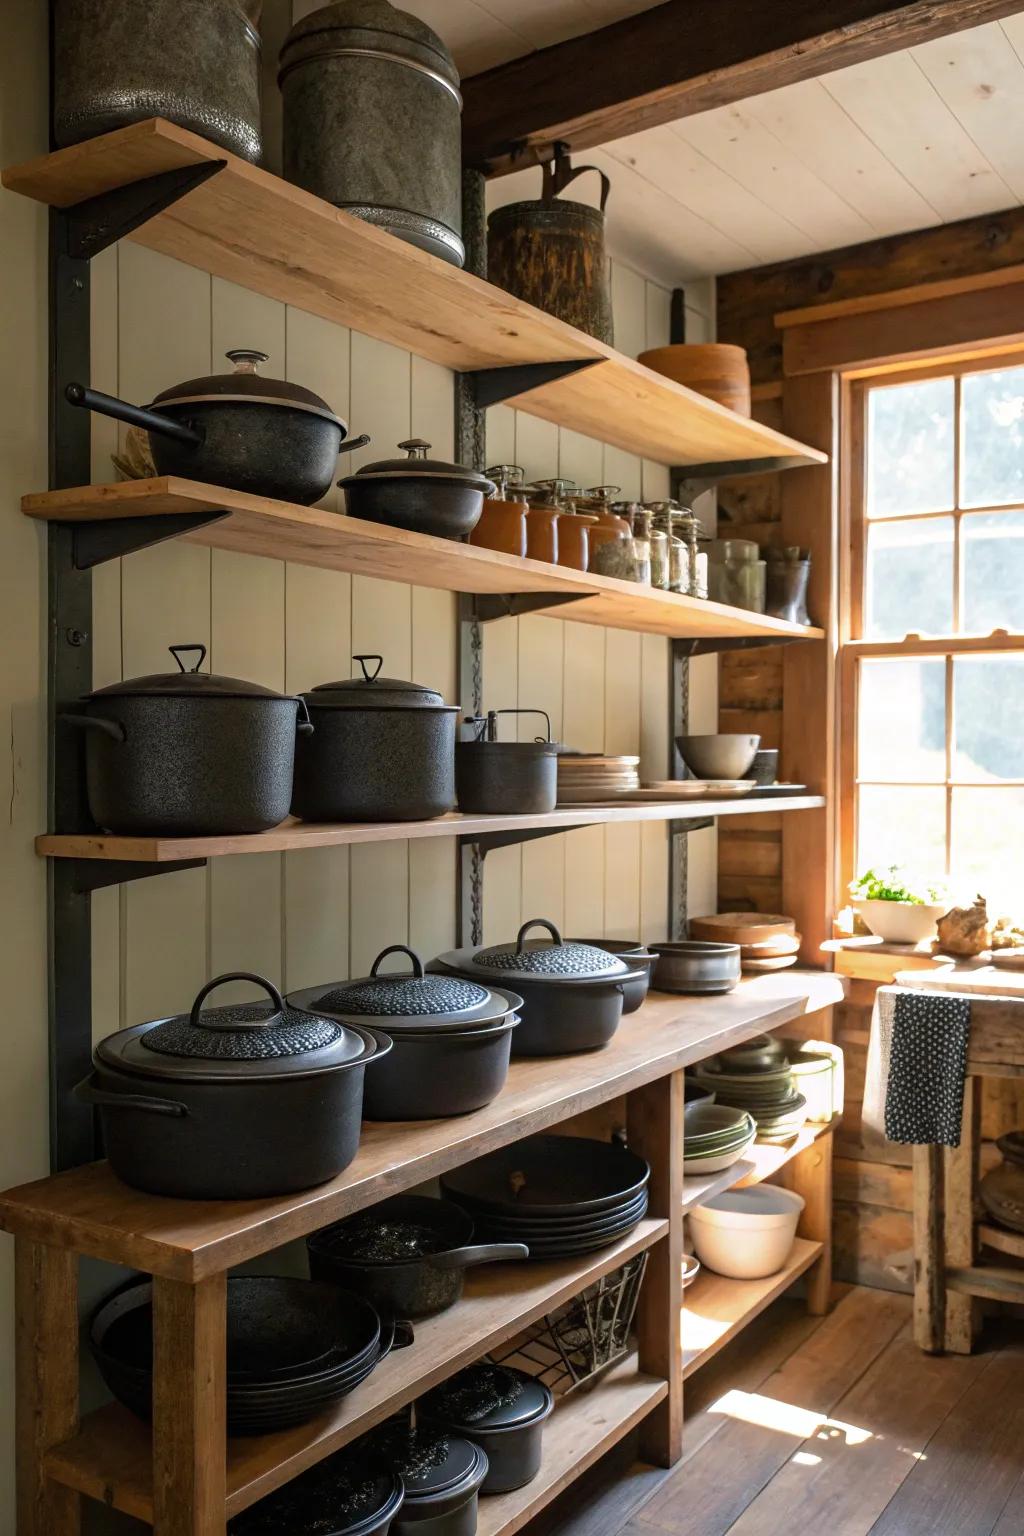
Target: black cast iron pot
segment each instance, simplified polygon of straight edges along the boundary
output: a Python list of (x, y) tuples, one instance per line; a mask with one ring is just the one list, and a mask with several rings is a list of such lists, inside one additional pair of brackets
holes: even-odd
[[(190, 1198), (239, 1199), (288, 1194), (326, 1182), (344, 1169), (354, 1157), (359, 1140), (365, 1067), (379, 1065), (390, 1049), (390, 1040), (379, 1032), (288, 1009), (273, 983), (250, 973), (228, 973), (213, 980), (200, 991), (189, 1013), (141, 1024), (106, 1037), (93, 1051), (93, 1072), (75, 1090), (80, 1099), (99, 1107), (105, 1147), (114, 1172), (130, 1185), (158, 1194)], [(211, 990), (229, 981), (250, 981), (268, 993), (271, 1003), (244, 1003), (203, 1011), (203, 1004)]]
[[(460, 978), (425, 974), (421, 958), (405, 945), (391, 945), (377, 956), (369, 977), (330, 986), (305, 989), (289, 995), (288, 1005), (356, 1025), (384, 1028), (394, 1045), (387, 1060), (368, 1082), (364, 1099), (364, 1116), (377, 1120), (413, 1120), (466, 1114), (487, 1104), (497, 1096), (506, 1081), (514, 1029), (518, 1026), (519, 995)], [(382, 960), (394, 953), (406, 955), (412, 963), (412, 973), (379, 975)]]
[(480, 518), (485, 497), (495, 494), (495, 484), (484, 476), (461, 465), (425, 457), (431, 445), (422, 439), (411, 439), (398, 444), (408, 458), (373, 462), (337, 482), (344, 491), (349, 516), (455, 540), (468, 536)]
[(417, 1415), (428, 1427), (437, 1427), (473, 1441), (486, 1453), (489, 1468), (480, 1489), (483, 1495), (505, 1493), (528, 1484), (541, 1469), (543, 1426), (553, 1410), (554, 1398), (549, 1388), (536, 1378), (513, 1368), (481, 1362), (458, 1373), (418, 1402)]
[[(446, 1435), (432, 1435), (428, 1432), (416, 1436), (416, 1442), (427, 1442), (416, 1466), (409, 1468), (408, 1460), (404, 1462), (403, 1481), (407, 1495), (393, 1525), (392, 1536), (476, 1536), (478, 1519), (478, 1498), (489, 1469), (488, 1457), (481, 1447), (470, 1440)], [(431, 1453), (430, 1439), (437, 1446)]]
[[(464, 725), (474, 733), (471, 738), (457, 742), (455, 756), (456, 790), (459, 809), (467, 814), (530, 814), (551, 812), (556, 806), (558, 746), (550, 740), (550, 720), (544, 710), (506, 709), (487, 713), (486, 717), (469, 717)], [(530, 742), (498, 742), (497, 737), (497, 717), (504, 714), (540, 714), (547, 723), (547, 737)]]
[(434, 1315), (454, 1305), (462, 1296), (465, 1270), (481, 1264), (529, 1258), (529, 1249), (523, 1242), (472, 1244), (473, 1222), (467, 1214), (449, 1201), (421, 1196), (407, 1195), (394, 1197), (307, 1237), (310, 1271), (313, 1279), (330, 1280), (367, 1298), (385, 1316), (414, 1320)]
[[(577, 1053), (602, 1047), (613, 1037), (621, 1020), (626, 986), (645, 976), (645, 972), (594, 946), (564, 943), (556, 926), (539, 918), (523, 924), (514, 945), (494, 946), (484, 950), (463, 949), (442, 954), (431, 967), (477, 980), (487, 979), (509, 984), (522, 996), (521, 1020), (513, 1040), (513, 1056), (548, 1056)], [(551, 938), (527, 941), (528, 931), (538, 926), (546, 929)]]
[[(86, 732), (85, 756), (88, 803), (91, 815), (99, 826), (113, 833), (194, 836), (258, 833), (277, 825), (288, 815), (292, 792), (296, 734), (312, 731), (303, 701), (247, 681), (199, 672), (207, 647), (197, 644), (170, 646), (180, 671), (127, 680), (98, 690), (83, 700), (83, 713), (63, 714), (62, 720)], [(186, 671), (182, 656), (190, 651), (199, 653), (194, 669)]]
[(636, 1011), (644, 1002), (650, 987), (652, 973), (659, 956), (640, 941), (600, 938), (587, 938), (568, 941), (604, 949), (643, 972), (640, 978), (625, 985), (623, 1013), (628, 1014)]
[(315, 730), (297, 746), (292, 811), (300, 819), (314, 821), (384, 821), (428, 819), (450, 812), (455, 806), (454, 759), (456, 706), (445, 706), (440, 692), (414, 683), (379, 676), (383, 658), (378, 655), (356, 655), (363, 677), (322, 684), (302, 696)]
[(233, 373), (193, 379), (159, 393), (150, 407), (138, 407), (75, 382), (67, 385), (65, 395), (69, 402), (146, 430), (157, 475), (180, 476), (249, 493), (304, 504), (317, 502), (331, 486), (339, 453), (363, 446), (370, 440), (364, 436), (349, 440), (347, 424), (333, 413), (322, 398), (301, 386), (256, 375), (256, 366), (269, 358), (264, 352), (236, 348), (225, 355), (236, 365)]

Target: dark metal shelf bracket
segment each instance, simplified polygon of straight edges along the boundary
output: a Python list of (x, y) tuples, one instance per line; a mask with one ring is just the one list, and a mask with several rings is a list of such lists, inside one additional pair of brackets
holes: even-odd
[(161, 213), (223, 169), (228, 163), (224, 160), (214, 160), (177, 168), (112, 189), (63, 210), (63, 215), (67, 222), (67, 255), (74, 259), (89, 260)]
[(203, 859), (176, 861), (143, 861), (77, 858), (57, 861), (71, 866), (72, 889), (76, 895), (88, 895), (95, 891), (157, 875), (204, 867), (207, 861)]
[(480, 623), (561, 607), (584, 599), (590, 595), (585, 593), (536, 592), (538, 593), (478, 594), (470, 595), (471, 612), (470, 617)]
[(105, 519), (71, 524), (73, 557), (76, 570), (83, 571), (225, 519), (229, 514), (225, 509), (212, 511), (169, 513), (132, 517)]
[(517, 397), (599, 363), (601, 358), (553, 361), (470, 370), (461, 376), (471, 382), (476, 408), (481, 410)]

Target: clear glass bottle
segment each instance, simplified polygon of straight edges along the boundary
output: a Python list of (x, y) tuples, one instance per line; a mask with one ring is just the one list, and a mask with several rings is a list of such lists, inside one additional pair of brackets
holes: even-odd
[(687, 591), (689, 582), (689, 559), (687, 547), (682, 536), (678, 522), (679, 507), (673, 500), (669, 499), (646, 504), (652, 515), (653, 527), (663, 533), (666, 537), (668, 570), (667, 589), (683, 593)]
[(630, 505), (630, 520), (633, 532), (633, 556), (635, 571), (634, 580), (648, 586), (652, 584), (652, 520), (650, 511), (636, 502)]

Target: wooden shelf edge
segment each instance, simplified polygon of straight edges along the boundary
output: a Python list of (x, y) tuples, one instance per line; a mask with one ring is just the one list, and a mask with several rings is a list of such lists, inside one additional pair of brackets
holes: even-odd
[[(821, 1255), (824, 1245), (820, 1242), (797, 1238), (786, 1266), (775, 1275), (757, 1280), (734, 1280), (704, 1270), (684, 1293), (682, 1324), (683, 1332), (683, 1377), (684, 1381), (715, 1355), (751, 1321), (803, 1274)], [(692, 1335), (702, 1331), (709, 1336), (705, 1343), (687, 1347), (686, 1338), (688, 1329)], [(702, 1300), (706, 1308), (710, 1302), (710, 1317), (700, 1312)], [(720, 1331), (712, 1336), (710, 1328), (720, 1323)]]
[(807, 1123), (792, 1141), (782, 1146), (755, 1142), (733, 1166), (707, 1178), (696, 1176), (684, 1177), (682, 1206), (684, 1214), (700, 1203), (728, 1189), (750, 1187), (768, 1179), (794, 1158), (825, 1136), (833, 1134), (840, 1124), (843, 1116), (835, 1114), (831, 1121)]
[[(231, 1517), (381, 1422), (392, 1413), (637, 1254), (661, 1240), (668, 1231), (668, 1221), (648, 1219), (626, 1238), (588, 1259), (540, 1264), (492, 1266), (468, 1276), (465, 1295), (455, 1308), (416, 1325), (416, 1341), (409, 1349), (393, 1353), (357, 1391), (326, 1415), (298, 1428), (257, 1438), (243, 1437), (229, 1440), (227, 1514)], [(152, 1520), (152, 1476), (149, 1428), (119, 1404), (113, 1402), (86, 1417), (77, 1436), (51, 1450), (44, 1469), (52, 1480), (142, 1520)]]
[(783, 809), (793, 812), (824, 807), (827, 801), (821, 796), (795, 796), (788, 800), (687, 800), (665, 804), (567, 808), (544, 814), (497, 816), (464, 816), (456, 813), (426, 821), (411, 822), (322, 824), (288, 821), (266, 833), (217, 837), (137, 837), (98, 833), (64, 834), (39, 834), (34, 843), (40, 857), (95, 859), (160, 864), (215, 857), (293, 851), (311, 848), (453, 836), (468, 836), (547, 827), (567, 831), (583, 826), (611, 823), (658, 822), (749, 814), (772, 814)]
[(480, 1500), (477, 1536), (512, 1536), (646, 1417), (667, 1395), (668, 1384), (638, 1372), (635, 1356), (627, 1358), (589, 1392), (578, 1392), (559, 1400), (544, 1432), (542, 1468), (529, 1485), (509, 1493)]

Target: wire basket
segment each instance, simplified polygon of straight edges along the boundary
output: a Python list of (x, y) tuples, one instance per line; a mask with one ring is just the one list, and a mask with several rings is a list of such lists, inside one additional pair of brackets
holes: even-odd
[(630, 1335), (648, 1258), (646, 1250), (609, 1273), (489, 1355), (492, 1361), (521, 1369), (538, 1378), (558, 1396), (577, 1389), (587, 1390), (629, 1352)]

